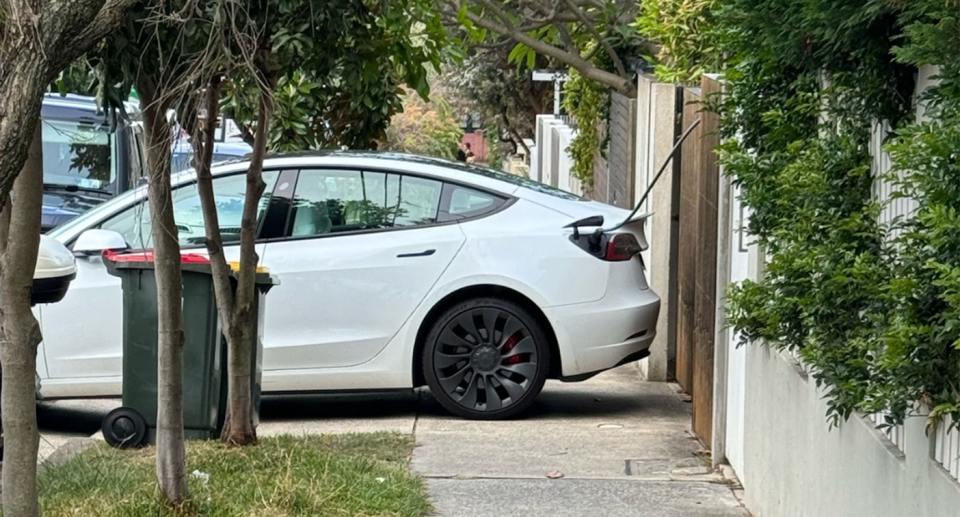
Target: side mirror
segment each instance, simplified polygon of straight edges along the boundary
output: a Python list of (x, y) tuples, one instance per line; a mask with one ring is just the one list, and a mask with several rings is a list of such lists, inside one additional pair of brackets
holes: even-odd
[(85, 231), (79, 235), (73, 246), (73, 253), (79, 255), (95, 255), (107, 250), (125, 250), (129, 247), (122, 235), (112, 230), (92, 229)]

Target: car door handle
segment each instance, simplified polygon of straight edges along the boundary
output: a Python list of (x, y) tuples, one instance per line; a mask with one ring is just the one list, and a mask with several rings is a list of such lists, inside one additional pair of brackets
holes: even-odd
[(434, 249), (430, 249), (417, 253), (412, 253), (398, 254), (396, 258), (404, 258), (421, 257), (430, 256), (434, 254), (436, 250)]

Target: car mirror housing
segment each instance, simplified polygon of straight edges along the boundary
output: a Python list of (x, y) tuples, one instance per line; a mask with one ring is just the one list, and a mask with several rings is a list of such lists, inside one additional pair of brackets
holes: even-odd
[(92, 255), (99, 254), (108, 250), (124, 250), (128, 249), (128, 245), (122, 235), (112, 230), (91, 229), (85, 231), (79, 235), (73, 247), (74, 254), (87, 255)]

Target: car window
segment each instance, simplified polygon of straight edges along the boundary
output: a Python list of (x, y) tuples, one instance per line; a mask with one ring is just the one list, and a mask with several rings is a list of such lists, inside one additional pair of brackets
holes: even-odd
[[(584, 198), (554, 187), (537, 182), (525, 177), (478, 165), (451, 161), (439, 158), (401, 154), (387, 152), (378, 154), (379, 158), (396, 160), (408, 163), (419, 163), (433, 166), (437, 166), (477, 175), (505, 182), (551, 196), (569, 200), (589, 201), (588, 197)], [(361, 152), (346, 151), (337, 153), (342, 156), (366, 156)]]
[[(214, 178), (213, 185), (222, 238), (225, 245), (239, 241), (242, 211), (246, 186), (246, 174), (235, 174), (228, 176)], [(191, 246), (203, 244), (205, 233), (204, 224), (197, 184), (194, 182), (175, 189), (173, 197), (174, 218), (178, 228), (180, 246)], [(132, 249), (151, 249), (153, 244), (149, 203), (144, 200), (101, 224), (98, 228), (116, 231), (122, 235)], [(270, 195), (279, 175), (279, 171), (264, 171), (263, 178), (267, 186), (259, 203), (258, 220), (266, 209)]]
[(506, 201), (502, 198), (488, 193), (457, 185), (447, 184), (445, 195), (449, 200), (445, 207), (441, 210), (439, 218), (440, 222), (455, 221), (482, 215), (495, 211)]
[(443, 184), (439, 181), (390, 173), (331, 170), (302, 170), (294, 194), (289, 235), (297, 237), (396, 227), (404, 227), (436, 223)]

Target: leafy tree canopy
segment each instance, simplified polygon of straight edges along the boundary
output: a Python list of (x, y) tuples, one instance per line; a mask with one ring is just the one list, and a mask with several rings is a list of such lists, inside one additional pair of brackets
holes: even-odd
[[(106, 106), (119, 106), (128, 97), (140, 55), (145, 49), (135, 49), (138, 21), (151, 20), (156, 48), (177, 54), (165, 56), (170, 67), (166, 75), (184, 74), (197, 88), (215, 72), (226, 76), (221, 109), (237, 121), (249, 142), (253, 139), (258, 101), (257, 81), (252, 74), (252, 49), (259, 49), (272, 76), (275, 108), (267, 145), (272, 152), (329, 147), (370, 148), (382, 137), (391, 117), (403, 108), (404, 84), (426, 99), (429, 93), (428, 71), (439, 70), (442, 62), (460, 58), (458, 42), (449, 37), (433, 4), (426, 0), (304, 0), (258, 1), (242, 5), (225, 0), (189, 1), (172, 2), (163, 14), (143, 4), (131, 14), (129, 25), (99, 48), (64, 71), (51, 87), (55, 92), (97, 95)], [(186, 96), (189, 89), (181, 89), (179, 96)]]
[(452, 108), (442, 95), (434, 93), (430, 102), (426, 102), (418, 94), (410, 93), (404, 98), (402, 111), (393, 115), (381, 147), (387, 150), (451, 159), (455, 157), (461, 141), (462, 133), (459, 120), (455, 115)]
[[(457, 58), (457, 48), (447, 35), (431, 2), (424, 0), (282, 0), (263, 4), (261, 12), (251, 12), (251, 16), (260, 18), (276, 77), (275, 99), (276, 111), (270, 133), (269, 148), (274, 151), (330, 147), (370, 148), (382, 137), (391, 117), (402, 108), (404, 91), (399, 85), (406, 84), (424, 98), (429, 94), (428, 69), (439, 70), (442, 60)], [(224, 112), (233, 116), (250, 136), (257, 95), (253, 77), (241, 75), (225, 86)]]

